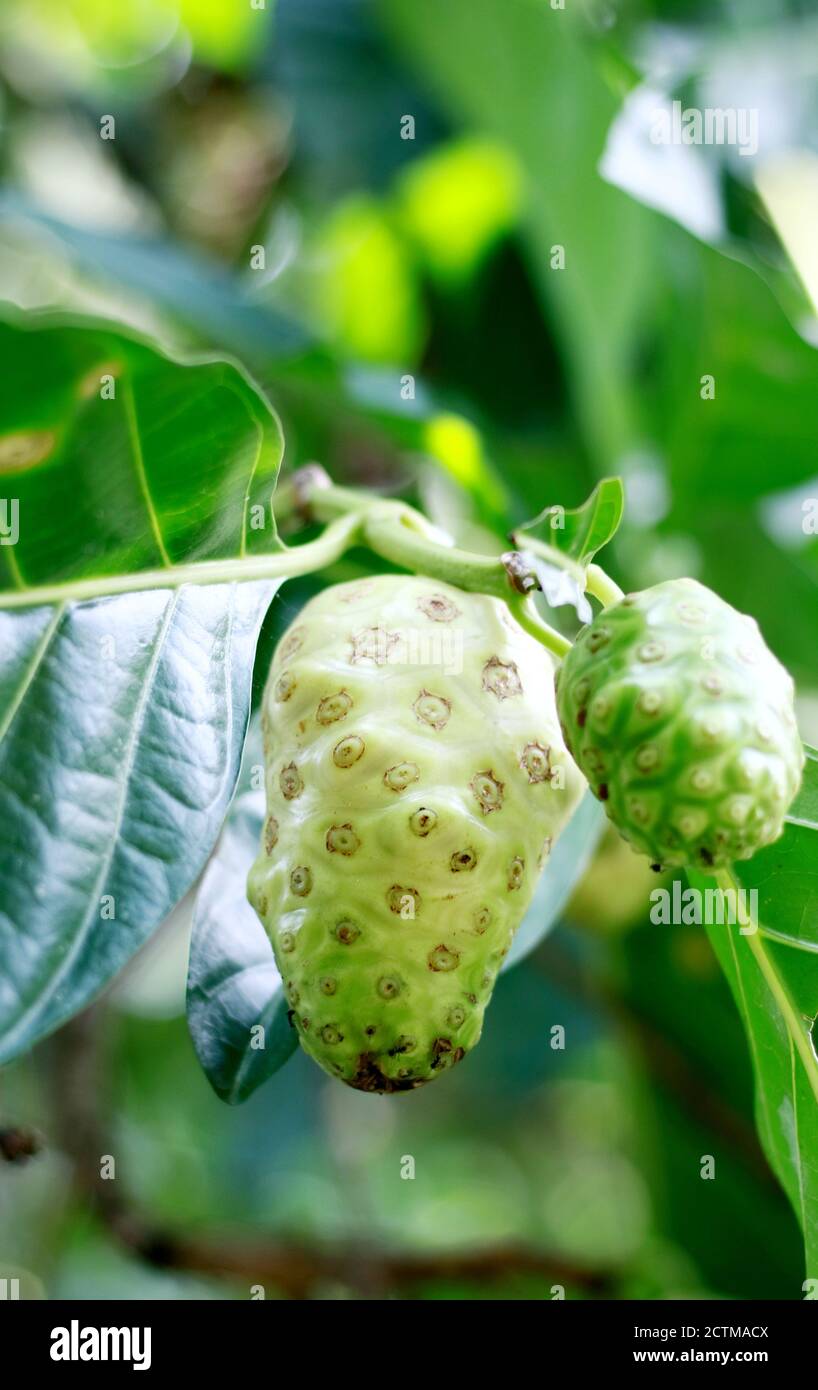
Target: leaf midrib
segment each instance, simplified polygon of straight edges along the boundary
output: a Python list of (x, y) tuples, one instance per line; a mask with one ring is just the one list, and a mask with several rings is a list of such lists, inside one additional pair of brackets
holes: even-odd
[(14, 1046), (14, 1038), (24, 1031), (31, 1016), (42, 1012), (45, 1002), (52, 999), (61, 982), (73, 966), (86, 938), (93, 908), (107, 877), (119, 840), (127, 803), (129, 785), (149, 698), (161, 660), (165, 639), (180, 596), (176, 592), (167, 605), (135, 709), (131, 732), (122, 765), (124, 770), (120, 783), (120, 797), (107, 851), (103, 858), (92, 890), (89, 894), (89, 904), (79, 925), (71, 945), (43, 991), (39, 992), (36, 999), (18, 1019), (16, 1027), (6, 1034), (5, 1043)]
[[(800, 1017), (787, 988), (764, 945), (765, 934), (757, 917), (751, 914), (751, 924), (756, 930), (741, 935), (753, 955), (781, 1015), (791, 1041), (796, 1047), (808, 1081), (818, 1104), (818, 1060), (813, 1053), (806, 1030), (801, 1026)], [(738, 894), (740, 887), (734, 870), (720, 870), (716, 875), (720, 888)], [(745, 1002), (748, 1022), (752, 1033), (752, 1014)], [(738, 969), (734, 940), (731, 932), (730, 939)]]

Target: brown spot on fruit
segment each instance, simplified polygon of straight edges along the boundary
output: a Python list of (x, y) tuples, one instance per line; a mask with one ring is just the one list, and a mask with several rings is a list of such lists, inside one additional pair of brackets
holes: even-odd
[(458, 968), (460, 957), (458, 952), (441, 943), (430, 952), (427, 959), (429, 969), (435, 972), (450, 972)]
[(438, 731), (445, 727), (451, 715), (451, 702), (444, 697), (423, 689), (419, 694), (413, 705), (413, 709), (419, 721)]
[(334, 934), (337, 940), (342, 944), (347, 945), (351, 945), (360, 937), (361, 933), (360, 928), (350, 920), (346, 919), (338, 923), (334, 930)]
[(320, 981), (320, 988), (322, 993), (327, 996), (331, 996), (335, 994), (337, 989), (337, 982), (335, 978), (330, 976), (324, 976)]
[(416, 1088), (422, 1084), (422, 1080), (410, 1077), (401, 1079), (389, 1077), (383, 1073), (373, 1053), (364, 1052), (358, 1057), (356, 1071), (353, 1077), (347, 1079), (347, 1083), (353, 1088), (364, 1092), (388, 1094)]
[(303, 792), (304, 784), (295, 762), (292, 762), (282, 769), (279, 778), (279, 782), (282, 794), (288, 800), (295, 799)]
[(377, 983), (377, 992), (384, 1000), (391, 1000), (397, 997), (401, 991), (401, 982), (395, 977), (390, 977), (386, 976), (380, 978)]
[(449, 622), (460, 615), (461, 610), (447, 596), (440, 594), (430, 594), (417, 600), (417, 607), (430, 619), (437, 622)]
[(411, 832), (420, 837), (426, 837), (436, 827), (438, 819), (436, 812), (429, 808), (424, 807), (417, 810), (409, 819)]
[(292, 870), (290, 877), (290, 887), (293, 894), (300, 897), (307, 897), (312, 890), (313, 882), (311, 870), (306, 866), (298, 866)]
[(451, 1040), (447, 1038), (436, 1038), (432, 1047), (432, 1059), (431, 1066), (432, 1070), (438, 1070), (445, 1066), (454, 1065), (463, 1059), (466, 1050), (462, 1047), (454, 1049)]
[(269, 816), (265, 824), (264, 839), (265, 851), (268, 856), (271, 855), (274, 848), (278, 841), (279, 835), (279, 826), (275, 817)]
[(294, 676), (289, 672), (284, 672), (277, 681), (274, 688), (274, 699), (278, 702), (286, 702), (290, 698), (294, 691), (297, 683)]
[(450, 870), (455, 873), (473, 870), (476, 866), (477, 862), (477, 855), (473, 848), (465, 848), (452, 854), (450, 858)]
[(336, 766), (343, 769), (349, 768), (362, 757), (365, 750), (365, 744), (363, 739), (356, 735), (351, 735), (341, 740), (335, 747), (333, 751), (333, 760)]
[(527, 775), (530, 783), (534, 784), (549, 781), (552, 775), (552, 769), (550, 759), (551, 749), (534, 741), (526, 745), (520, 757), (520, 766)]
[(328, 831), (326, 837), (326, 849), (332, 853), (338, 853), (346, 857), (352, 856), (359, 848), (361, 842), (350, 823), (332, 826)]
[(504, 798), (504, 785), (495, 775), (491, 769), (477, 773), (470, 783), (470, 788), (480, 806), (482, 812), (485, 816), (501, 808)]
[(523, 859), (519, 857), (515, 857), (512, 861), (509, 870), (507, 885), (509, 891), (515, 891), (520, 889), (524, 878), (525, 870), (525, 864)]
[(303, 645), (305, 634), (305, 630), (302, 626), (291, 631), (283, 640), (277, 654), (279, 660), (286, 661), (298, 651)]
[(601, 783), (598, 788), (597, 793), (598, 800), (604, 801), (608, 799), (609, 793), (608, 785), (605, 783)]
[(493, 694), (496, 698), (503, 700), (523, 694), (523, 689), (517, 666), (514, 662), (503, 662), (498, 656), (493, 656), (483, 665), (482, 680), (483, 689)]
[(402, 762), (388, 769), (384, 774), (384, 783), (390, 789), (396, 792), (401, 792), (408, 786), (419, 779), (420, 774), (418, 766), (412, 762)]
[(279, 937), (279, 947), (282, 952), (286, 954), (290, 954), (294, 951), (296, 943), (294, 933), (287, 931), (283, 931)]
[(346, 717), (353, 705), (352, 699), (346, 690), (342, 690), (321, 699), (318, 706), (316, 714), (317, 722), (325, 726), (338, 721)]
[(337, 1045), (344, 1040), (344, 1036), (336, 1024), (326, 1024), (321, 1029), (321, 1037), (324, 1043), (331, 1046)]
[(476, 934), (483, 935), (492, 921), (492, 915), (491, 910), (487, 907), (482, 907), (474, 914), (474, 927)]
[(387, 891), (387, 901), (391, 912), (409, 919), (413, 918), (420, 909), (420, 895), (416, 889), (395, 884)]

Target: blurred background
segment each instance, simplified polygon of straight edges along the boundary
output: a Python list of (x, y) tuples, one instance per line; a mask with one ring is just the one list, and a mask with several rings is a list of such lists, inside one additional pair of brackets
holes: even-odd
[[(511, 528), (554, 502), (576, 507), (601, 476), (622, 473), (628, 494), (626, 521), (605, 562), (629, 589), (690, 573), (757, 618), (770, 645), (798, 678), (803, 735), (818, 741), (818, 521), (818, 384), (814, 229), (818, 206), (818, 6), (805, 0), (572, 0), (315, 0), (5, 0), (0, 11), (0, 298), (22, 307), (78, 309), (127, 323), (173, 347), (230, 352), (251, 370), (284, 420), (287, 470), (319, 458), (336, 479), (413, 499), (466, 546), (496, 551)], [(753, 1124), (751, 1071), (741, 1025), (702, 929), (648, 924), (648, 892), (657, 883), (626, 847), (606, 835), (563, 920), (529, 959), (500, 979), (478, 1052), (433, 1088), (380, 1099), (343, 1090), (300, 1054), (241, 1108), (218, 1102), (196, 1063), (183, 1014), (189, 903), (183, 904), (103, 1002), (0, 1076), (0, 1274), (20, 1277), (23, 1297), (245, 1298), (260, 1283), (269, 1298), (768, 1298), (799, 1298), (804, 1264), (797, 1225), (760, 1152)], [(650, 137), (652, 116), (672, 103), (757, 113), (758, 146), (660, 144)], [(288, 585), (271, 610), (258, 659), (259, 683), (272, 642), (317, 580)], [(349, 578), (369, 563), (361, 554), (323, 578)], [(116, 1181), (99, 1182), (99, 1154), (114, 1156)], [(717, 1181), (700, 1179), (705, 1155), (715, 1157)], [(565, 1027), (565, 1050), (551, 1049), (553, 1025)]]

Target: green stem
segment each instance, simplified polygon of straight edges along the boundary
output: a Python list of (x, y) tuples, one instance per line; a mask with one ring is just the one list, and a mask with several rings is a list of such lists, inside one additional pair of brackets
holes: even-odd
[(528, 596), (514, 595), (506, 600), (513, 616), (521, 627), (531, 636), (537, 640), (556, 656), (561, 659), (566, 656), (572, 645), (571, 641), (547, 624), (541, 617)]
[(266, 555), (238, 557), (226, 560), (197, 562), (165, 568), (30, 587), (0, 595), (0, 610), (39, 606), (62, 602), (79, 602), (123, 593), (172, 588), (187, 584), (213, 584), (297, 576), (322, 569), (338, 560), (347, 549), (360, 541), (362, 515), (351, 513), (337, 519), (314, 540), (297, 547), (285, 548)]
[(363, 520), (363, 540), (376, 554), (403, 568), (424, 574), (467, 591), (480, 592), (505, 600), (510, 596), (510, 581), (504, 565), (498, 557), (482, 555), (442, 545), (439, 540), (430, 538), (426, 520), (422, 530), (417, 523), (420, 514), (396, 504), (372, 507)]
[[(85, 600), (125, 593), (200, 584), (292, 577), (326, 568), (352, 546), (363, 545), (395, 565), (470, 592), (482, 593), (506, 602), (521, 627), (557, 657), (563, 658), (572, 644), (541, 618), (530, 598), (515, 591), (504, 558), (470, 552), (447, 544), (444, 536), (421, 513), (402, 502), (375, 500), (365, 493), (332, 485), (318, 468), (287, 481), (275, 496), (276, 516), (279, 521), (300, 516), (328, 524), (320, 537), (299, 546), (285, 547), (271, 554), (191, 563), (119, 575), (74, 580), (12, 591), (0, 596), (0, 608), (17, 608)], [(614, 602), (622, 593), (597, 565), (588, 567), (588, 589), (605, 603)]]
[(586, 578), (586, 591), (595, 597), (606, 607), (618, 602), (624, 597), (624, 592), (607, 574), (599, 565), (592, 563), (587, 567)]

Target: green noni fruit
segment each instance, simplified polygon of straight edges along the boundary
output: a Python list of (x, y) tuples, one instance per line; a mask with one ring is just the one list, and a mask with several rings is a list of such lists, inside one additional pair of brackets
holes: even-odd
[(566, 744), (620, 833), (660, 866), (694, 866), (706, 871), (748, 857), (780, 836), (786, 812), (798, 788), (804, 755), (795, 722), (792, 679), (764, 643), (755, 620), (741, 614), (695, 580), (681, 578), (626, 597), (598, 615), (582, 632), (562, 665), (557, 678), (557, 703)]
[(384, 576), (332, 587), (307, 604), (276, 650), (264, 698), (267, 815), (260, 854), (249, 876), (248, 895), (270, 935), (302, 1046), (327, 1071), (362, 1091), (399, 1091), (419, 1087), (459, 1060), (477, 1043), (496, 975), (530, 899), (541, 867), (585, 786), (560, 736), (553, 694), (553, 667), (549, 654), (516, 624), (503, 603), (412, 576)]

